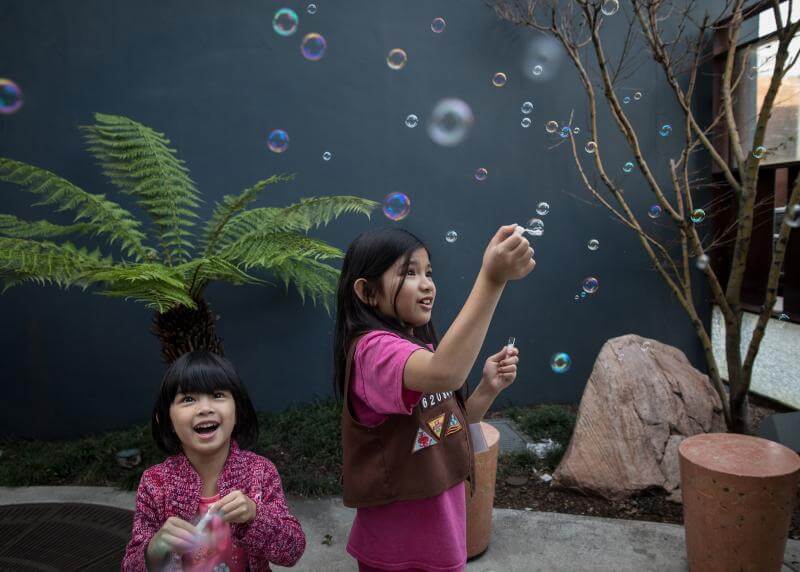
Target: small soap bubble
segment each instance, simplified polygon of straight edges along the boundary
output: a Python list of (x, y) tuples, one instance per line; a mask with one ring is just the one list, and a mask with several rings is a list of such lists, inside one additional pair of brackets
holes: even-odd
[(670, 135), (672, 131), (672, 126), (669, 124), (663, 124), (660, 129), (659, 133), (662, 137), (666, 137)]
[(753, 152), (753, 157), (757, 159), (762, 159), (766, 154), (767, 149), (763, 146), (758, 146)]
[(629, 96), (625, 96), (623, 99), (623, 103), (626, 104), (630, 103), (631, 100)]
[(383, 211), (386, 217), (394, 221), (398, 221), (403, 219), (410, 213), (411, 203), (409, 197), (403, 193), (399, 192), (387, 194), (383, 201)]
[(323, 57), (326, 49), (327, 43), (324, 37), (317, 33), (309, 33), (304, 38), (301, 45), (301, 51), (304, 58), (311, 61), (318, 61)]
[(706, 214), (704, 210), (700, 208), (697, 208), (692, 211), (691, 215), (691, 219), (693, 223), (698, 223), (702, 222), (705, 218)]
[(561, 352), (555, 354), (551, 357), (550, 366), (553, 372), (560, 374), (567, 372), (571, 366), (571, 358), (567, 353)]
[(588, 293), (584, 291), (581, 291), (580, 294), (579, 294), (582, 299), (588, 297)]
[(559, 134), (561, 138), (566, 138), (570, 136), (571, 130), (569, 126), (563, 126)]
[(601, 7), (601, 11), (604, 15), (609, 16), (616, 14), (619, 8), (619, 0), (604, 0)]
[(707, 255), (703, 254), (698, 257), (696, 261), (696, 266), (700, 271), (704, 270), (708, 267), (709, 263), (709, 258)]
[(312, 15), (316, 13), (317, 12), (317, 8), (316, 4), (310, 3), (307, 8), (307, 12)]
[(530, 127), (531, 123), (531, 119), (527, 117), (526, 117), (521, 120), (521, 125), (523, 128), (527, 128)]
[(526, 115), (531, 113), (533, 110), (533, 105), (530, 101), (526, 101), (522, 104), (521, 108), (521, 112)]
[(293, 35), (297, 31), (298, 23), (298, 16), (294, 10), (287, 8), (282, 8), (275, 13), (273, 19), (273, 29), (278, 34), (285, 37)]
[(580, 296), (577, 294), (574, 295), (574, 300), (577, 301), (581, 300), (580, 299)]
[(642, 94), (640, 91), (636, 91), (634, 94), (634, 100), (641, 100), (642, 96)]
[(400, 70), (406, 65), (407, 61), (407, 55), (404, 50), (399, 48), (395, 48), (390, 51), (387, 57), (387, 64), (391, 69), (396, 70)]
[(451, 230), (446, 233), (446, 237), (445, 238), (448, 243), (453, 243), (457, 240), (458, 236), (457, 232), (453, 230)]
[(533, 218), (528, 221), (527, 226), (523, 231), (535, 236), (542, 236), (544, 231), (544, 224), (542, 220), (537, 218)]
[(503, 87), (507, 82), (507, 75), (502, 72), (498, 72), (493, 75), (492, 82), (495, 87)]
[(328, 151), (325, 151), (322, 156), (324, 161), (330, 161), (332, 158), (332, 153)]
[(592, 294), (596, 292), (599, 286), (599, 280), (595, 277), (591, 276), (584, 279), (582, 285), (582, 290), (588, 294)]
[(483, 181), (487, 178), (488, 174), (488, 170), (485, 168), (481, 167), (476, 170), (474, 174), (474, 178), (478, 181)]
[(515, 346), (515, 337), (509, 337), (506, 346), (509, 348), (514, 348)]
[(580, 127), (576, 127), (578, 126), (572, 128), (572, 130), (573, 134), (576, 135), (580, 134), (581, 130)]
[(634, 165), (631, 161), (627, 162), (623, 165), (623, 170), (625, 173), (629, 173), (633, 171)]
[(800, 228), (800, 204), (796, 204), (785, 214), (785, 218), (784, 220), (787, 226), (794, 229)]
[(289, 142), (289, 137), (286, 131), (279, 129), (274, 129), (268, 136), (268, 146), (270, 150), (276, 153), (282, 153), (287, 150)]
[(540, 202), (537, 206), (536, 211), (538, 215), (543, 216), (547, 215), (549, 213), (550, 209), (550, 205), (546, 202)]
[(22, 91), (16, 83), (9, 79), (4, 78), (0, 78), (0, 114), (9, 115), (15, 113), (22, 107), (23, 103)]
[(431, 24), (431, 30), (435, 33), (441, 33), (445, 30), (446, 24), (445, 20), (440, 17), (435, 17)]
[(599, 244), (600, 246), (599, 240), (595, 239), (590, 239), (587, 244), (587, 248), (591, 251), (595, 251), (599, 249)]
[(649, 208), (648, 212), (648, 216), (653, 219), (657, 218), (661, 215), (662, 211), (662, 207), (658, 204), (654, 204)]
[(418, 116), (414, 114), (409, 114), (411, 115), (408, 115), (405, 121), (405, 125), (409, 128), (414, 128), (418, 125), (419, 121), (419, 120)]
[(585, 146), (585, 152), (591, 154), (595, 153), (597, 146), (595, 142), (593, 141), (588, 141)]
[(549, 133), (555, 133), (558, 128), (558, 124), (556, 121), (552, 120), (547, 122), (546, 127), (546, 131)]
[(438, 102), (431, 113), (428, 123), (428, 134), (435, 143), (444, 146), (454, 146), (462, 142), (466, 137), (474, 121), (474, 117), (470, 107), (464, 101), (454, 98), (447, 98)]
[(532, 69), (532, 74), (535, 76), (539, 76), (541, 75), (543, 71), (543, 67), (540, 65), (535, 65)]

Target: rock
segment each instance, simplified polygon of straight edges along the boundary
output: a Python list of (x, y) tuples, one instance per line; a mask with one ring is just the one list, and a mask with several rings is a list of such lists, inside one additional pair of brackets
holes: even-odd
[(540, 440), (534, 443), (527, 443), (526, 447), (528, 451), (537, 457), (542, 458), (549, 452), (561, 446), (548, 437), (547, 439)]
[(513, 486), (522, 486), (528, 483), (528, 477), (524, 476), (512, 475), (505, 479), (506, 484)]
[(577, 490), (584, 494), (604, 497), (609, 500), (620, 500), (647, 489), (664, 490), (669, 496), (669, 500), (680, 502), (680, 479), (677, 448), (685, 438), (699, 433), (726, 431), (720, 399), (707, 377), (692, 367), (681, 350), (656, 341), (630, 334), (608, 340), (600, 351), (582, 397), (573, 435), (562, 460), (553, 475), (553, 487)]

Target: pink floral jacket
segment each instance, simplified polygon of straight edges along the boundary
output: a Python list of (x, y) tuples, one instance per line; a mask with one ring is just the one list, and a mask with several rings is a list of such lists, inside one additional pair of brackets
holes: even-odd
[[(264, 457), (249, 451), (239, 449), (236, 441), (232, 440), (229, 454), (218, 480), (220, 499), (237, 489), (249, 496), (257, 505), (255, 520), (247, 524), (230, 523), (233, 542), (246, 549), (249, 561), (249, 568), (254, 572), (270, 570), (269, 562), (282, 566), (293, 566), (301, 557), (305, 549), (305, 536), (297, 519), (290, 513), (285, 501), (280, 478), (274, 465)], [(181, 453), (147, 469), (143, 474), (138, 488), (131, 540), (127, 546), (121, 568), (122, 572), (145, 572), (147, 568), (145, 553), (150, 540), (171, 515), (190, 521), (198, 512), (202, 486), (200, 477), (185, 455)], [(172, 554), (165, 570), (181, 570), (181, 556)]]

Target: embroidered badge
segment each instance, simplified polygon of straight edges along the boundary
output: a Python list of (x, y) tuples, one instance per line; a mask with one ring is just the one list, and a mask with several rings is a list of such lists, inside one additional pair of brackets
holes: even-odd
[(420, 450), (429, 447), (438, 443), (439, 442), (426, 432), (419, 427), (416, 437), (415, 442), (412, 453), (415, 453)]
[(451, 415), (446, 432), (445, 431), (446, 436), (453, 434), (461, 430), (462, 426), (454, 414), (451, 413)]
[(431, 420), (427, 423), (436, 438), (441, 438), (444, 427), (445, 415), (446, 414), (442, 414), (437, 417)]

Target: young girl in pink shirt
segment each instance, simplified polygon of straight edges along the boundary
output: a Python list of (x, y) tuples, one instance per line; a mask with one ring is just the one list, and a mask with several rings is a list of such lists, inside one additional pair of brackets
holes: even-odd
[[(508, 346), (487, 359), (480, 382), (467, 400), (464, 384), (484, 341), (493, 313), (507, 281), (523, 278), (534, 269), (533, 250), (515, 225), (501, 226), (484, 251), (482, 266), (467, 301), (439, 344), (430, 315), (436, 295), (429, 251), (419, 239), (405, 230), (390, 228), (366, 231), (351, 244), (344, 259), (338, 287), (334, 351), (334, 384), (343, 401), (344, 500), (357, 510), (346, 550), (358, 561), (359, 571), (392, 570), (461, 571), (466, 566), (466, 506), (464, 481), (473, 452), (465, 425), (479, 422), (498, 394), (515, 380), (519, 350)], [(455, 471), (448, 463), (463, 465)]]
[(255, 411), (248, 395), (235, 370), (228, 360), (212, 353), (196, 351), (182, 355), (166, 371), (152, 415), (152, 432), (156, 445), (171, 457), (143, 472), (137, 493), (132, 535), (122, 563), (122, 571), (171, 570), (230, 572), (270, 570), (270, 562), (283, 566), (294, 566), (305, 550), (305, 537), (299, 522), (288, 510), (278, 473), (270, 460), (246, 450), (258, 440), (258, 425)]

